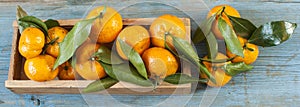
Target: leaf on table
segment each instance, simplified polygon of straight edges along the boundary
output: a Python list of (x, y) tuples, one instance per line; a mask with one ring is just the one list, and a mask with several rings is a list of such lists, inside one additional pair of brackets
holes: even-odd
[(164, 81), (172, 84), (183, 84), (196, 82), (207, 83), (207, 79), (201, 79), (189, 76), (190, 75), (179, 73), (175, 73), (177, 74), (170, 75), (165, 78), (164, 77)]
[(245, 64), (244, 62), (237, 62), (239, 63), (235, 63), (225, 64), (223, 67), (223, 69), (225, 69), (226, 74), (232, 76), (236, 76), (236, 75), (250, 70), (253, 69), (253, 66)]
[(92, 26), (92, 25), (94, 21), (97, 17), (94, 18), (82, 20), (76, 23), (73, 28), (72, 28), (70, 32), (69, 31), (63, 41), (59, 44), (60, 49), (59, 52), (60, 53), (56, 60), (55, 64), (54, 65), (53, 69), (56, 69), (57, 67), (65, 62), (73, 56), (76, 50), (88, 37), (90, 33)]
[(109, 64), (119, 64), (123, 63), (123, 61), (117, 54), (113, 52), (108, 48), (106, 46), (102, 45), (97, 51), (98, 52), (94, 53), (93, 57), (96, 57), (96, 60), (98, 60), (104, 63)]
[(138, 52), (137, 52), (129, 45), (122, 40), (118, 38), (118, 41), (120, 44), (122, 52), (127, 56), (129, 60), (135, 68), (136, 68), (140, 75), (147, 79), (148, 79), (148, 77), (145, 65), (141, 57)]
[(17, 20), (18, 20), (23, 17), (25, 16), (29, 16), (28, 15), (21, 7), (22, 6), (17, 5), (17, 12), (16, 16)]
[(298, 24), (284, 21), (275, 21), (273, 22), (269, 22), (263, 25), (262, 25), (256, 30), (254, 32), (248, 41), (250, 43), (252, 43), (259, 46), (266, 47), (276, 46), (279, 45), (289, 39), (292, 35)]
[(249, 39), (252, 34), (257, 28), (255, 25), (248, 20), (246, 19), (236, 17), (228, 15), (229, 19), (230, 19), (231, 23), (233, 26), (233, 28), (236, 34), (246, 39)]
[(44, 22), (49, 30), (51, 28), (53, 27), (60, 26), (59, 22), (57, 20), (49, 19)]
[(91, 83), (81, 91), (84, 93), (88, 93), (100, 91), (107, 89), (119, 82), (119, 81), (114, 79), (110, 77), (106, 77), (106, 78), (99, 80), (97, 80)]
[(239, 41), (235, 33), (231, 27), (226, 23), (224, 19), (220, 18), (218, 18), (218, 27), (220, 31), (224, 38), (226, 45), (227, 49), (234, 54), (235, 54), (242, 57), (244, 56), (243, 53), (243, 47), (241, 46)]
[(121, 81), (123, 81), (131, 83), (142, 86), (153, 86), (152, 82), (149, 80), (144, 78), (138, 73), (136, 69), (128, 64), (122, 64), (112, 65), (101, 62), (100, 63), (104, 69), (107, 75), (112, 78)]

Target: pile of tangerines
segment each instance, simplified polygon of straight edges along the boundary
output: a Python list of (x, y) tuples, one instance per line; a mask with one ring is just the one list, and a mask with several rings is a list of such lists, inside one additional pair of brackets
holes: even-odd
[[(96, 19), (91, 29), (91, 33), (87, 40), (75, 51), (76, 63), (75, 67), (72, 67), (69, 61), (68, 61), (61, 65), (56, 70), (52, 70), (55, 61), (59, 54), (59, 43), (63, 41), (68, 32), (67, 30), (61, 27), (54, 27), (48, 30), (48, 36), (47, 38), (39, 28), (33, 27), (26, 28), (21, 34), (19, 45), (19, 51), (22, 56), (26, 58), (24, 69), (25, 73), (29, 79), (36, 81), (46, 81), (54, 79), (58, 75), (59, 79), (66, 80), (66, 79), (70, 80), (75, 79), (76, 73), (81, 78), (89, 80), (95, 80), (103, 78), (107, 76), (105, 71), (101, 64), (94, 59), (90, 59), (96, 51), (103, 45), (111, 44), (112, 42), (116, 41), (116, 49), (119, 56), (124, 60), (128, 60), (127, 56), (125, 56), (117, 39), (128, 43), (135, 51), (139, 53), (143, 60), (150, 77), (158, 76), (161, 78), (174, 74), (178, 71), (179, 63), (175, 56), (168, 50), (164, 48), (165, 39), (164, 37), (166, 32), (169, 32), (175, 36), (185, 39), (186, 37), (186, 29), (183, 21), (174, 15), (166, 14), (159, 17), (152, 23), (149, 30), (142, 26), (138, 25), (128, 26), (124, 28), (121, 15), (111, 7), (101, 6), (90, 11), (86, 18), (87, 19), (93, 18), (105, 9), (105, 13), (101, 19)], [(98, 29), (102, 29), (99, 33)], [(105, 24), (99, 24), (97, 23), (104, 23)], [(172, 46), (171, 42), (168, 43)]]
[[(179, 57), (172, 52), (176, 50), (171, 37), (166, 37), (167, 34), (180, 38), (187, 41), (187, 33), (184, 22), (179, 18), (173, 15), (167, 14), (160, 16), (154, 20), (148, 29), (143, 26), (137, 25), (123, 26), (122, 17), (117, 11), (110, 7), (106, 6), (100, 6), (90, 11), (86, 18), (87, 20), (98, 16), (100, 12), (106, 11), (100, 18), (96, 19), (91, 27), (91, 31), (88, 37), (75, 51), (76, 61), (72, 66), (71, 59), (62, 64), (61, 63), (57, 69), (53, 67), (57, 57), (61, 54), (60, 47), (60, 43), (65, 41), (64, 39), (68, 34), (68, 30), (58, 26), (50, 28), (47, 32), (47, 36), (41, 29), (34, 27), (29, 27), (22, 31), (19, 43), (19, 51), (22, 56), (26, 58), (24, 69), (25, 73), (29, 79), (36, 81), (45, 81), (52, 80), (57, 77), (63, 80), (73, 80), (77, 77), (88, 80), (98, 80), (107, 77), (107, 74), (104, 67), (93, 57), (100, 47), (105, 46), (110, 46), (115, 45), (116, 52), (120, 58), (125, 61), (129, 60), (128, 55), (125, 54), (122, 48), (121, 41), (126, 43), (138, 53), (142, 59), (146, 69), (148, 77), (153, 79), (160, 78), (162, 79), (179, 72), (180, 64)], [(257, 59), (259, 53), (258, 46), (247, 42), (248, 40), (237, 35), (240, 44), (243, 49), (243, 57), (234, 54), (228, 50), (224, 53), (218, 52), (214, 59), (210, 59), (206, 56), (202, 58), (202, 62), (208, 70), (210, 74), (214, 77), (215, 81), (207, 80), (207, 85), (214, 87), (218, 87), (223, 86), (229, 82), (232, 77), (226, 73), (222, 67), (227, 64), (241, 62), (250, 65)], [(218, 26), (218, 20), (220, 16), (231, 28), (232, 26), (230, 19), (226, 16), (228, 15), (236, 17), (240, 17), (240, 15), (236, 9), (228, 5), (220, 5), (211, 9), (208, 14), (207, 19), (216, 14), (216, 19), (212, 22), (211, 31), (217, 39), (222, 40), (224, 39), (222, 34)], [(200, 72), (200, 78), (208, 78), (207, 74)], [(223, 60), (223, 62), (213, 63), (208, 60)], [(171, 47), (170, 48), (166, 48), (166, 44)], [(227, 15), (223, 15), (225, 12)]]

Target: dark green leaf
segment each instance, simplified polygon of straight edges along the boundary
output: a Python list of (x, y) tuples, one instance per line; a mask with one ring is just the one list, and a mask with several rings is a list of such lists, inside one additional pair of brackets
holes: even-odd
[(194, 44), (199, 43), (205, 39), (205, 36), (203, 32), (199, 26), (195, 32), (194, 37), (193, 35), (192, 41)]
[(274, 22), (270, 22), (265, 24), (261, 26), (256, 30), (255, 31), (252, 35), (248, 41), (250, 43), (257, 44), (255, 45), (266, 47), (276, 46), (284, 42), (289, 39), (292, 34), (293, 34), (295, 29), (297, 26), (297, 24), (296, 23), (292, 23), (284, 21), (276, 21)]
[(225, 22), (225, 20), (220, 17), (219, 19), (218, 17), (218, 27), (220, 31), (224, 38), (227, 48), (231, 52), (234, 54), (235, 54), (242, 57), (244, 56), (243, 53), (243, 47), (241, 46), (239, 41), (235, 33), (231, 27)]
[(183, 84), (196, 82), (207, 83), (207, 79), (203, 79), (195, 78), (185, 74), (179, 73), (177, 73), (166, 77), (165, 79), (164, 77), (164, 81), (172, 84)]
[(148, 79), (148, 77), (147, 73), (146, 68), (142, 59), (140, 55), (129, 45), (122, 40), (118, 38), (118, 41), (120, 44), (122, 52), (127, 56), (129, 60), (137, 70), (141, 76), (142, 76), (147, 79)]
[(217, 55), (218, 51), (218, 44), (217, 40), (212, 32), (210, 32), (208, 36), (206, 38), (206, 42), (208, 51), (208, 55), (209, 59), (215, 59)]
[(67, 61), (68, 59), (72, 57), (76, 50), (88, 37), (90, 33), (92, 25), (94, 21), (97, 17), (95, 18), (87, 19), (77, 22), (71, 30), (66, 36), (63, 41), (59, 44), (60, 49), (59, 53), (60, 53), (54, 65), (53, 69), (55, 69), (60, 65)]
[(254, 68), (253, 67), (253, 66), (245, 64), (244, 62), (240, 62), (238, 63), (234, 63), (226, 64), (222, 67), (225, 67), (222, 69), (225, 69), (227, 75), (234, 76), (235, 76), (240, 73), (248, 71)]
[[(18, 20), (18, 23), (33, 23), (38, 26), (40, 26), (37, 28), (42, 28), (39, 30), (42, 30), (45, 35), (48, 35), (48, 29), (45, 23), (41, 20), (33, 16), (25, 16), (21, 18)], [(20, 28), (24, 30), (26, 28)], [(21, 29), (20, 32), (22, 32)]]
[(211, 31), (212, 23), (214, 20), (216, 15), (214, 15), (204, 21), (200, 26), (201, 27), (198, 27), (194, 35), (192, 40), (194, 44), (195, 43), (198, 43), (205, 39), (206, 38), (206, 34), (207, 36)]
[(179, 53), (179, 55), (177, 54), (179, 57), (183, 57), (183, 59), (186, 59), (193, 64), (194, 64), (199, 68), (201, 72), (204, 72), (211, 81), (215, 82), (215, 81), (214, 77), (210, 74), (206, 67), (205, 67), (200, 63), (200, 59), (199, 59), (198, 55), (191, 44), (185, 40), (174, 36), (171, 36), (173, 41), (173, 43), (177, 52)]
[(236, 34), (246, 39), (249, 39), (252, 34), (257, 28), (255, 25), (248, 20), (246, 19), (236, 17), (228, 15), (233, 26), (233, 30), (234, 29)]
[(29, 16), (28, 15), (18, 4), (17, 6), (17, 15), (16, 16), (17, 20), (18, 20), (23, 17), (25, 16)]
[(98, 52), (94, 53), (93, 57), (96, 57), (96, 60), (98, 60), (107, 64), (119, 64), (123, 63), (123, 61), (116, 53), (112, 52), (111, 51), (110, 49), (105, 46), (102, 45), (97, 51)]
[(110, 77), (106, 77), (106, 78), (99, 80), (97, 80), (91, 83), (86, 87), (84, 88), (82, 92), (85, 93), (95, 92), (104, 90), (109, 88), (119, 82), (119, 81), (114, 79)]
[(43, 29), (41, 27), (34, 23), (30, 22), (28, 22), (18, 21), (19, 32), (22, 33), (22, 30), (23, 32), (26, 28), (31, 27), (35, 27), (39, 29)]
[(124, 64), (112, 65), (106, 64), (102, 62), (100, 62), (102, 66), (107, 74), (109, 76), (114, 79), (121, 81), (123, 81), (131, 83), (142, 86), (153, 86), (152, 82), (149, 80), (147, 80), (140, 75), (139, 74), (136, 69), (128, 64)]
[(48, 30), (49, 29), (53, 27), (60, 26), (59, 22), (57, 20), (49, 19), (44, 22), (47, 26)]
[[(105, 71), (108, 76), (114, 79), (120, 80), (118, 79), (117, 79), (116, 74), (117, 76), (119, 71), (113, 71), (112, 65), (111, 64), (107, 64), (100, 61), (98, 61), (102, 66), (103, 67)], [(115, 72), (116, 72), (116, 73), (115, 74)]]

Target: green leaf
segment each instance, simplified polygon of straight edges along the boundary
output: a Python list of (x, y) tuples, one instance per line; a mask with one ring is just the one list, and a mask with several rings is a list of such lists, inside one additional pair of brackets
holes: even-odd
[(97, 17), (94, 18), (82, 20), (76, 23), (73, 28), (72, 28), (70, 32), (69, 31), (63, 41), (59, 44), (60, 49), (59, 52), (60, 53), (56, 60), (56, 61), (54, 65), (53, 69), (56, 69), (57, 67), (65, 62), (73, 56), (76, 50), (88, 37), (90, 33), (92, 25), (94, 21)]
[(107, 89), (119, 82), (119, 81), (114, 79), (110, 77), (106, 77), (106, 78), (99, 80), (97, 80), (91, 83), (86, 87), (84, 88), (82, 92), (84, 93), (88, 93), (100, 91)]
[(204, 61), (212, 63), (222, 63), (230, 61), (231, 61), (236, 57), (231, 57), (233, 58), (219, 59), (208, 59), (200, 58), (201, 61)]
[(246, 19), (236, 17), (228, 15), (229, 18), (233, 26), (233, 30), (234, 29), (236, 34), (246, 39), (249, 39), (252, 34), (257, 28), (255, 25), (248, 20)]
[(223, 69), (225, 69), (226, 74), (232, 76), (232, 77), (237, 75), (237, 74), (248, 71), (254, 68), (253, 67), (253, 66), (245, 64), (244, 62), (238, 62), (240, 63), (235, 63), (225, 64), (223, 67)]
[(140, 55), (129, 45), (122, 40), (118, 38), (118, 41), (120, 44), (122, 52), (127, 56), (129, 60), (137, 70), (141, 76), (142, 76), (147, 79), (148, 79), (148, 77), (147, 73), (146, 68), (142, 59)]
[(225, 22), (225, 20), (220, 17), (219, 19), (218, 17), (218, 27), (220, 31), (224, 38), (227, 48), (231, 52), (234, 54), (235, 54), (242, 57), (244, 56), (243, 53), (243, 47), (241, 46), (239, 41), (235, 33), (231, 27)]
[(212, 24), (214, 20), (216, 15), (214, 15), (204, 21), (200, 26), (201, 27), (198, 27), (192, 39), (193, 43), (195, 43), (195, 44), (200, 42), (205, 39), (208, 34), (209, 36), (209, 34), (211, 31)]
[(183, 84), (196, 82), (207, 83), (207, 79), (203, 79), (195, 78), (185, 74), (179, 73), (175, 73), (177, 74), (170, 75), (165, 78), (164, 77), (164, 81), (172, 84)]
[(212, 32), (210, 32), (208, 36), (206, 38), (206, 42), (207, 46), (206, 44), (208, 51), (208, 58), (211, 59), (215, 59), (218, 53), (218, 44), (217, 40)]
[[(198, 55), (191, 44), (187, 41), (183, 39), (173, 36), (171, 36), (173, 41), (173, 43), (177, 52), (180, 54), (176, 56), (183, 57), (183, 59), (186, 59), (193, 64), (194, 64), (199, 68), (201, 72), (204, 72), (211, 81), (215, 82), (215, 79), (210, 73), (205, 66), (204, 66), (200, 63), (200, 59), (199, 59)], [(166, 43), (165, 44), (166, 46)]]
[(17, 12), (16, 17), (18, 21), (20, 18), (21, 18), (25, 16), (29, 16), (28, 15), (18, 4), (17, 6)]
[(41, 27), (34, 23), (30, 22), (28, 22), (18, 21), (19, 32), (22, 33), (26, 28), (30, 27), (34, 27), (39, 29), (43, 29)]
[(107, 64), (119, 64), (123, 63), (123, 61), (117, 54), (113, 52), (108, 48), (106, 46), (102, 45), (97, 51), (92, 57), (96, 57), (96, 60), (100, 61)]
[(213, 82), (214, 83), (216, 83), (216, 81), (214, 77), (213, 75), (212, 77), (212, 75), (205, 66), (204, 66), (201, 62), (198, 66), (201, 72), (200, 73), (202, 72), (203, 73), (209, 78), (209, 80)]
[(104, 69), (107, 75), (114, 79), (121, 81), (123, 81), (131, 83), (142, 86), (153, 86), (152, 82), (149, 80), (147, 80), (139, 75), (136, 69), (128, 64), (121, 64), (115, 65), (111, 65), (101, 62), (100, 63)]
[(174, 46), (177, 52), (181, 54), (187, 58), (187, 59), (191, 61), (195, 64), (199, 62), (199, 58), (198, 55), (192, 45), (187, 41), (178, 37), (172, 36), (171, 35), (173, 42)]
[[(20, 23), (24, 23), (22, 24), (29, 23), (25, 25), (30, 25), (34, 26), (38, 28), (42, 31), (43, 31), (43, 32), (47, 37), (48, 33), (48, 29), (45, 23), (41, 20), (33, 16), (25, 16), (19, 19), (18, 20), (18, 24), (20, 25)], [(20, 32), (21, 33), (25, 28), (23, 27), (27, 27), (29, 26), (19, 26)]]
[[(216, 15), (214, 15), (204, 21), (201, 25), (197, 30), (195, 34), (193, 39), (193, 43), (198, 43), (205, 39), (206, 39), (206, 45), (208, 50), (208, 54), (209, 58), (210, 58), (214, 59), (216, 56), (218, 52), (218, 44), (217, 40), (214, 35), (211, 31), (212, 24), (214, 20)], [(204, 32), (203, 33), (201, 29), (203, 29)]]
[(44, 22), (49, 30), (51, 28), (53, 27), (60, 26), (59, 22), (57, 20), (49, 19)]
[(47, 30), (48, 31), (47, 25), (40, 19), (33, 16), (25, 16), (21, 18), (17, 21), (24, 22), (33, 23), (40, 27), (41, 28), (43, 28), (41, 30), (43, 31), (45, 35), (49, 35), (48, 34)]
[(247, 42), (252, 43), (259, 46), (268, 47), (275, 46), (279, 45), (289, 39), (292, 35), (298, 24), (289, 22), (283, 21), (277, 21), (273, 22), (269, 22), (261, 26), (256, 30), (255, 31)]
[(193, 35), (192, 41), (194, 44), (199, 43), (205, 39), (205, 36), (203, 32), (200, 27), (198, 27), (195, 32), (194, 37)]
[(76, 60), (76, 56), (75, 56), (70, 59), (72, 60), (69, 60), (71, 65), (71, 66), (75, 68), (77, 59)]

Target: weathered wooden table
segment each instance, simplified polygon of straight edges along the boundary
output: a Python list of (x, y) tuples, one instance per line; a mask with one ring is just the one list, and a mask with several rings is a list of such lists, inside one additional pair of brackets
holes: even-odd
[[(249, 19), (256, 25), (260, 25), (272, 20), (286, 20), (300, 24), (300, 0), (219, 0), (221, 1), (212, 0), (208, 1), (194, 0), (171, 1), (167, 2), (160, 0), (147, 1), (147, 2), (136, 0), (110, 0), (106, 1), (84, 0), (47, 0), (43, 1), (39, 0), (0, 0), (0, 51), (0, 106), (6, 107), (13, 106), (92, 106), (111, 106), (119, 104), (130, 106), (165, 106), (211, 106), (244, 106), (291, 106), (295, 107), (300, 105), (300, 57), (300, 53), (299, 49), (300, 45), (300, 35), (297, 28), (295, 33), (292, 38), (285, 43), (279, 46), (270, 48), (260, 48), (260, 54), (258, 59), (254, 64), (255, 68), (251, 71), (247, 73), (238, 75), (227, 85), (220, 89), (210, 88), (206, 89), (201, 86), (193, 93), (188, 95), (181, 95), (171, 96), (167, 95), (155, 96), (115, 95), (74, 95), (70, 94), (48, 95), (33, 95), (23, 94), (25, 95), (14, 94), (4, 87), (4, 82), (7, 78), (10, 60), (12, 33), (13, 35), (12, 23), (15, 19), (16, 5), (20, 5), (31, 15), (37, 16), (42, 19), (71, 19), (82, 18), (91, 6), (104, 5), (109, 5), (119, 10), (123, 17), (127, 18), (150, 17), (155, 17), (165, 13), (173, 14), (182, 17), (189, 17), (194, 20), (193, 24), (194, 26), (206, 17), (209, 8), (219, 4), (229, 4), (236, 8), (240, 13), (242, 17)], [(196, 29), (193, 26), (193, 31)]]

